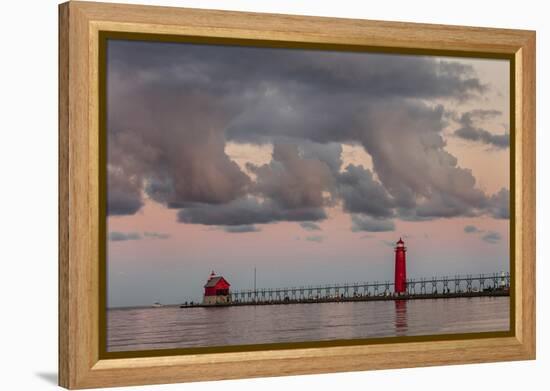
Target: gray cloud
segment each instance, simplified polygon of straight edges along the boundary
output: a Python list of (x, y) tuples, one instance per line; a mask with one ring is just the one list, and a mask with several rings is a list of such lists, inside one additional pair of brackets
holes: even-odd
[(289, 141), (299, 146), (300, 154), (304, 159), (315, 159), (327, 165), (330, 170), (334, 173), (338, 173), (342, 164), (342, 153), (343, 149), (341, 144), (333, 142), (325, 143), (319, 143), (306, 140), (302, 140), (298, 142), (294, 139)]
[(109, 241), (123, 241), (138, 240), (142, 239), (140, 234), (136, 232), (131, 232), (125, 233), (123, 232), (113, 231), (108, 234), (108, 237)]
[(475, 126), (474, 123), (477, 120), (483, 120), (501, 115), (501, 112), (494, 110), (474, 110), (462, 114), (458, 119), (458, 121), (461, 125), (460, 129), (455, 130), (454, 135), (466, 140), (477, 141), (490, 145), (497, 148), (508, 148), (510, 144), (510, 139), (509, 134), (505, 133), (501, 134), (494, 134), (484, 129)]
[(480, 233), (484, 231), (482, 230), (481, 230), (475, 226), (471, 225), (468, 225), (464, 227), (464, 232), (467, 233)]
[(391, 247), (391, 248), (395, 247), (395, 242), (386, 240), (381, 240), (380, 242), (387, 246), (387, 247)]
[(304, 222), (300, 223), (300, 226), (304, 229), (308, 231), (317, 231), (321, 230), (320, 226), (317, 224), (307, 221), (309, 222)]
[(169, 206), (176, 206), (190, 202), (200, 202), (216, 204), (228, 202), (244, 195), (250, 180), (224, 152), (226, 140), (223, 130), (224, 125), (233, 114), (231, 107), (217, 98), (212, 88), (198, 90), (185, 85), (194, 78), (184, 81), (173, 72), (162, 73), (163, 67), (152, 69), (139, 62), (133, 65), (125, 63), (120, 57), (126, 56), (109, 45), (109, 56), (113, 56), (108, 66), (108, 160), (113, 168), (112, 172), (130, 178), (152, 198)]
[(108, 190), (107, 195), (107, 214), (116, 216), (119, 215), (131, 215), (136, 213), (143, 205), (140, 186), (139, 182), (130, 177), (125, 176), (121, 171), (112, 170), (108, 170), (107, 186)]
[(231, 225), (236, 226), (241, 225), (264, 224), (279, 221), (318, 221), (326, 218), (326, 212), (321, 208), (303, 208), (287, 209), (283, 208), (271, 201), (259, 201), (253, 197), (246, 197), (224, 204), (218, 204), (214, 205), (204, 204), (200, 204), (190, 205), (178, 212), (178, 221), (191, 224), (216, 225)]
[(224, 226), (223, 229), (225, 232), (232, 233), (243, 233), (258, 232), (262, 231), (259, 228), (253, 225), (236, 225), (232, 226)]
[(423, 202), (416, 208), (416, 215), (420, 220), (425, 219), (430, 219), (444, 217), (469, 216), (467, 217), (475, 216), (480, 214), (479, 209), (483, 208), (485, 204), (485, 197), (481, 195), (475, 204), (472, 203), (448, 193), (442, 193), (436, 192)]
[(253, 192), (270, 199), (287, 209), (323, 207), (326, 203), (323, 195), (323, 191), (330, 191), (333, 186), (333, 177), (328, 165), (317, 159), (308, 159), (301, 157), (299, 148), (292, 144), (275, 144), (271, 163), (260, 166), (248, 164), (247, 168), (257, 176), (257, 181), (252, 188)]
[(364, 113), (366, 122), (377, 125), (365, 134), (363, 142), (366, 150), (372, 156), (374, 168), (381, 182), (392, 197), (401, 214), (410, 219), (427, 219), (443, 217), (466, 216), (482, 213), (487, 204), (487, 197), (476, 185), (476, 180), (471, 171), (458, 166), (457, 158), (445, 149), (446, 144), (440, 133), (445, 126), (444, 109), (440, 106), (428, 107), (422, 103), (410, 103), (405, 105), (394, 101), (374, 105)]
[[(141, 99), (113, 99), (113, 106), (119, 105), (124, 107), (115, 107), (112, 111), (117, 113), (129, 111), (125, 118), (132, 117), (128, 124), (120, 124), (114, 119), (110, 118), (109, 124), (108, 155), (109, 162), (115, 169), (142, 186), (146, 183), (151, 184), (145, 188), (151, 198), (168, 205), (176, 205), (188, 202), (224, 203), (244, 195), (250, 178), (224, 153), (225, 139), (220, 127), (224, 120), (225, 113), (204, 96), (192, 96), (183, 90), (175, 92), (152, 90), (139, 95)], [(118, 130), (125, 127), (132, 130)]]
[(510, 213), (510, 195), (508, 189), (502, 188), (499, 192), (491, 196), (489, 200), (489, 209), (491, 214), (494, 218), (503, 219), (509, 219)]
[(352, 214), (352, 231), (357, 232), (361, 231), (374, 232), (378, 232), (395, 231), (395, 223), (391, 220), (382, 219), (374, 218), (369, 216), (358, 214)]
[(472, 141), (480, 141), (498, 148), (508, 148), (510, 144), (509, 134), (496, 135), (486, 130), (479, 128), (459, 128), (453, 133), (457, 136), (464, 139)]
[[(422, 220), (458, 216), (490, 215), (505, 218), (505, 194), (487, 195), (477, 188), (471, 171), (458, 166), (456, 157), (448, 152), (442, 134), (449, 116), (444, 107), (425, 104), (425, 100), (440, 98), (460, 101), (482, 94), (487, 88), (476, 76), (471, 66), (422, 56), (413, 56), (196, 45), (111, 41), (108, 50), (108, 162), (108, 210), (111, 215), (134, 214), (142, 207), (144, 195), (171, 208), (178, 209), (178, 221), (183, 223), (228, 226), (249, 226), (280, 221), (315, 222), (326, 218), (325, 207), (341, 202), (345, 211), (351, 213), (355, 230), (385, 231), (394, 229), (391, 219)], [(249, 176), (224, 153), (226, 141), (274, 145), (271, 163), (259, 166), (248, 163)], [(362, 145), (373, 159), (373, 171), (352, 164), (341, 173), (343, 142)], [(461, 116), (463, 128), (495, 113), (476, 111)]]
[(498, 232), (490, 231), (488, 233), (482, 236), (482, 240), (488, 243), (494, 244), (500, 242), (500, 241), (502, 238), (502, 237)]
[(374, 180), (371, 171), (360, 166), (348, 165), (343, 173), (338, 177), (339, 187), (339, 192), (343, 200), (343, 205), (345, 210), (352, 213), (363, 213), (374, 217), (385, 218), (389, 217), (393, 215), (393, 202), (387, 192), (382, 185)]
[(170, 237), (170, 235), (166, 233), (154, 232), (144, 232), (143, 236), (146, 238), (153, 239), (169, 239)]
[(144, 238), (149, 239), (166, 239), (170, 238), (170, 234), (155, 232), (144, 232), (142, 236), (140, 233), (134, 232), (126, 232), (128, 233), (123, 232), (113, 231), (108, 234), (108, 239), (111, 241), (123, 241), (136, 240), (140, 240)]

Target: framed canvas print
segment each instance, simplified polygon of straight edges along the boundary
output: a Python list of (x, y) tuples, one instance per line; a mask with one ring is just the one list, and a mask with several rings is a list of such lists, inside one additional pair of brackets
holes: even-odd
[(83, 388), (528, 359), (535, 358), (535, 32), (526, 31), (78, 2), (60, 4), (60, 386)]

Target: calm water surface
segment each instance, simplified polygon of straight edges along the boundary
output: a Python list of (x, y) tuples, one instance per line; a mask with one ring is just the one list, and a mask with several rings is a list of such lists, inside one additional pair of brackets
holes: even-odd
[(223, 307), (219, 308), (193, 308), (181, 309), (177, 307), (126, 309), (110, 309), (107, 314), (108, 332), (107, 351), (123, 351), (268, 343), (312, 341), (379, 337), (424, 335), (494, 331), (505, 331), (509, 329), (509, 297), (479, 297), (475, 298), (463, 298), (397, 301), (329, 303)]

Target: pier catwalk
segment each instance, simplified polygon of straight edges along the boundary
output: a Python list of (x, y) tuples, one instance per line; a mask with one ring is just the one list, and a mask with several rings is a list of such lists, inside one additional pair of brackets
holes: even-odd
[(295, 304), (335, 302), (392, 300), (433, 299), (467, 297), (510, 296), (510, 274), (502, 272), (489, 274), (467, 275), (407, 279), (401, 292), (396, 292), (394, 283), (387, 281), (333, 284), (310, 286), (279, 288), (238, 290), (232, 291), (225, 286), (219, 292), (219, 300), (208, 299), (201, 303), (193, 302), (186, 302), (180, 305), (181, 308), (196, 307), (255, 305)]

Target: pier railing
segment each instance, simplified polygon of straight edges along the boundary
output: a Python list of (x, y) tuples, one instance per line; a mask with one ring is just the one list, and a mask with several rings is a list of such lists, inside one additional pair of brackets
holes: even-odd
[[(237, 290), (229, 292), (232, 303), (258, 303), (309, 300), (321, 301), (326, 300), (333, 300), (337, 298), (347, 299), (352, 298), (395, 296), (394, 283), (389, 281), (376, 281), (372, 282), (366, 282), (331, 284), (278, 288), (268, 288)], [(487, 292), (498, 290), (509, 290), (510, 284), (510, 273), (502, 273), (463, 275), (407, 279), (406, 287), (407, 287), (406, 295), (410, 296), (419, 295), (449, 295), (466, 293)]]

